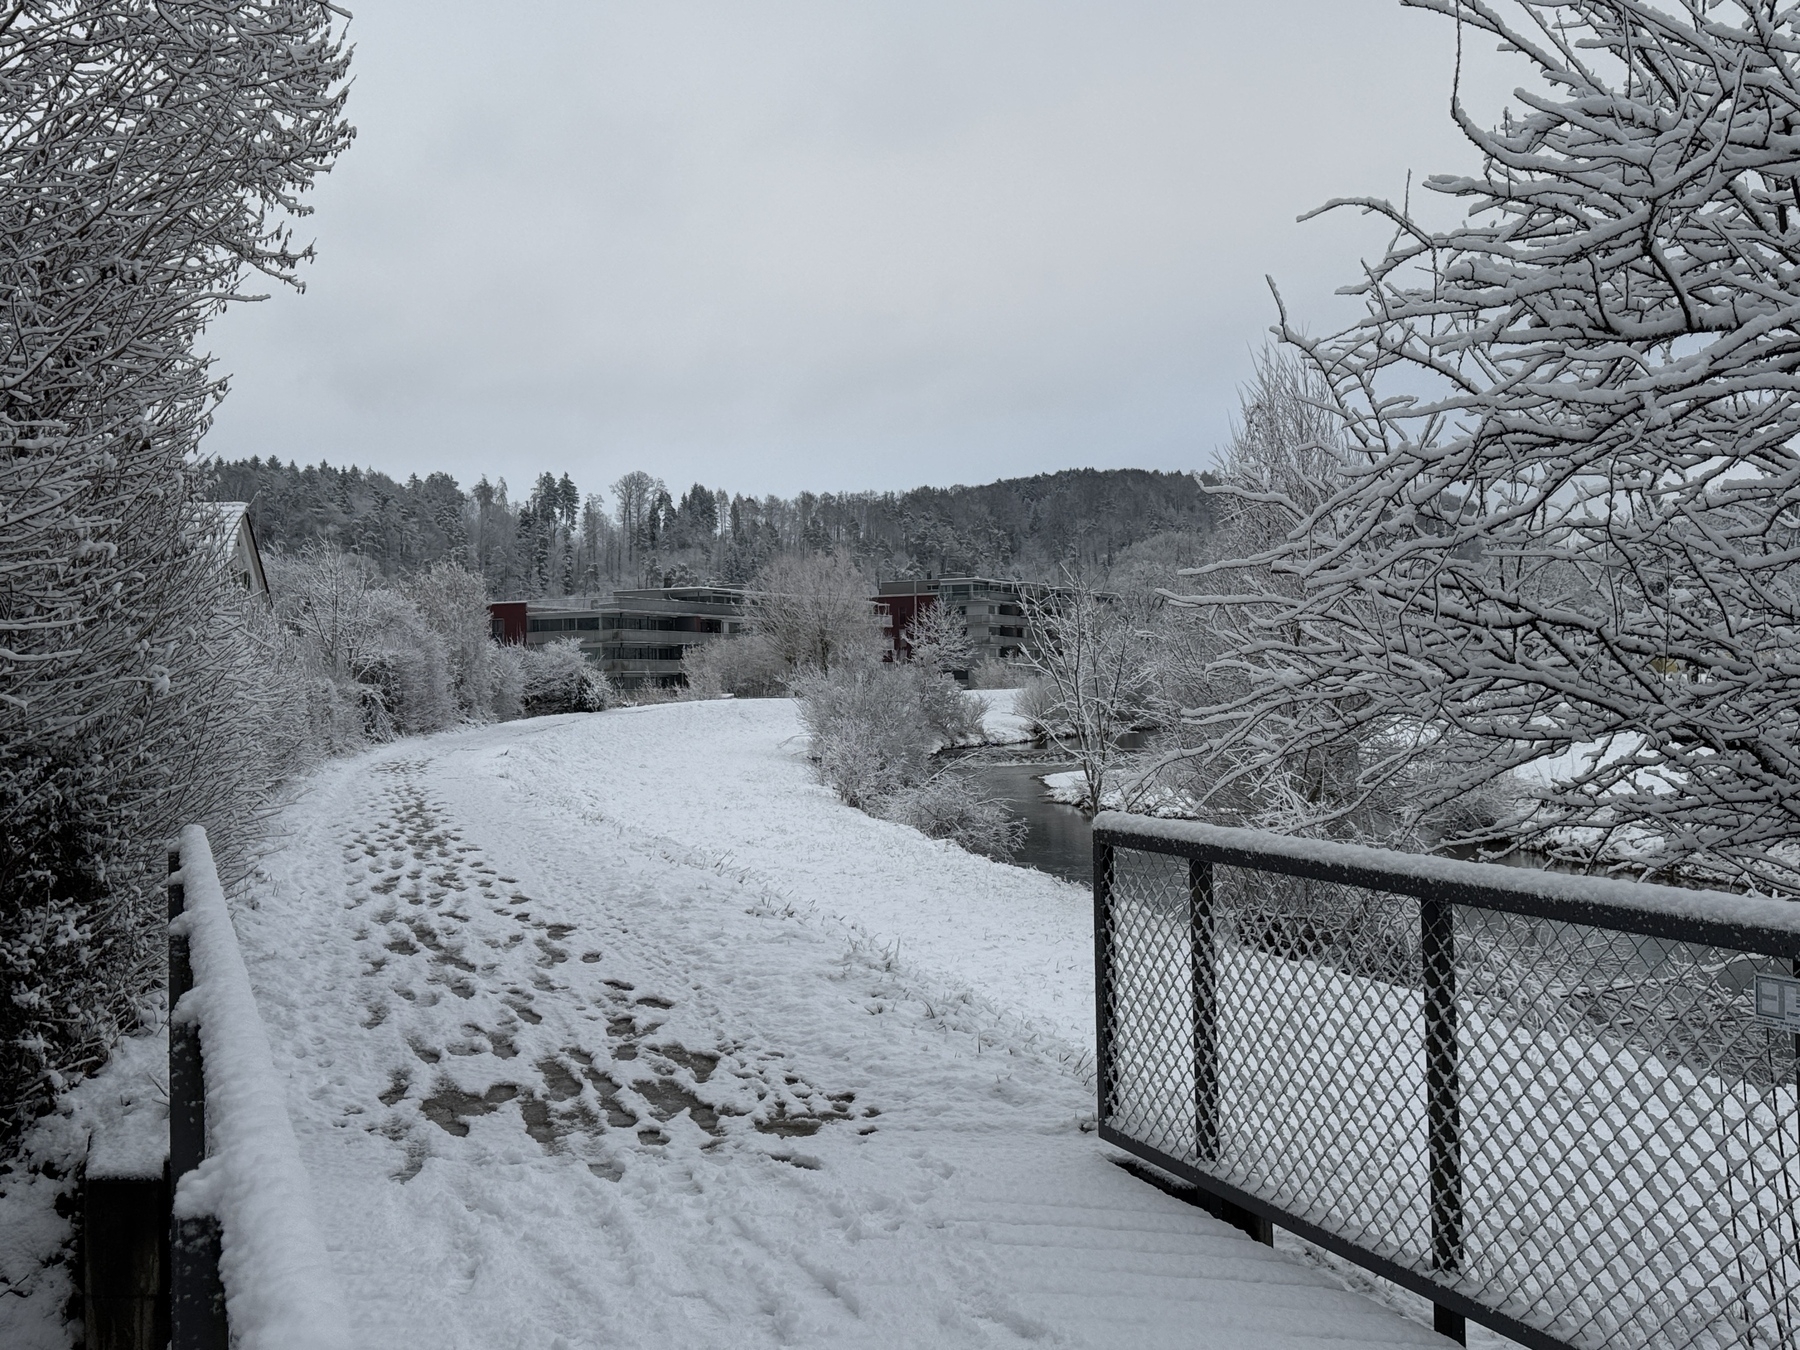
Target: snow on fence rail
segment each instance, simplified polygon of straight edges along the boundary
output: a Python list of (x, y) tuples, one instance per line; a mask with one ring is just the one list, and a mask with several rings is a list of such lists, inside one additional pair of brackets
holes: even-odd
[(175, 1185), (171, 1239), (171, 1344), (174, 1350), (222, 1350), (227, 1343), (243, 1350), (343, 1350), (349, 1343), (346, 1319), (334, 1287), (289, 1116), (205, 832), (190, 825), (170, 857), (170, 1170)]
[(1766, 899), (1552, 874), (1105, 812), (1096, 819), (1094, 864), (1100, 1133), (1104, 1139), (1198, 1185), (1249, 1219), (1276, 1223), (1433, 1300), (1440, 1329), (1460, 1338), (1465, 1316), (1532, 1347), (1800, 1347), (1800, 906)]

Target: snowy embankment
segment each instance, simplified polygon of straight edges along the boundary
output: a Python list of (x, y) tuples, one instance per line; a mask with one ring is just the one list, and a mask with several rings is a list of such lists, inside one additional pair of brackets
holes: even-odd
[(298, 797), (235, 919), (354, 1332), (365, 1346), (1119, 1345), (1262, 1346), (1440, 1343), (1433, 1336), (1111, 1167), (1091, 1129), (1091, 932), (1087, 894), (1042, 874), (999, 865), (843, 807), (811, 778), (792, 704), (723, 700), (509, 724), (396, 744), (319, 772)]
[(982, 729), (983, 742), (989, 744), (1022, 744), (1038, 740), (1040, 732), (1036, 723), (1015, 711), (1018, 697), (1025, 691), (1015, 688), (972, 691), (974, 696), (983, 704)]

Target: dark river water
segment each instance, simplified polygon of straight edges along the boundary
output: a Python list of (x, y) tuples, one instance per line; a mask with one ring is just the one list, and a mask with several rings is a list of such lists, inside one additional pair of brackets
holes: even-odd
[(1085, 887), (1091, 885), (1092, 869), (1091, 825), (1079, 809), (1049, 801), (1040, 776), (1076, 768), (1073, 764), (1054, 761), (1026, 763), (1008, 762), (989, 763), (970, 756), (956, 765), (956, 771), (974, 779), (985, 796), (1004, 802), (1015, 815), (1025, 820), (1029, 830), (1022, 849), (1009, 861), (1055, 875)]

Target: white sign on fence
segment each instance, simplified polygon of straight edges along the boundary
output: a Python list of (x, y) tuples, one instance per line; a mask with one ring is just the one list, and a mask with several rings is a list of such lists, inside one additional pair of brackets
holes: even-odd
[(1755, 977), (1755, 1003), (1757, 1021), (1784, 1030), (1800, 1033), (1800, 979), (1758, 973)]

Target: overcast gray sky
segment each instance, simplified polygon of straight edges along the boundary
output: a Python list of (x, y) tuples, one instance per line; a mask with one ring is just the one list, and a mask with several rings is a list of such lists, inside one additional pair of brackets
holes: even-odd
[(233, 311), (210, 335), (234, 388), (206, 447), (214, 454), (367, 464), (397, 475), (446, 469), (467, 485), (483, 472), (523, 485), (547, 468), (596, 491), (630, 468), (755, 494), (978, 482), (1074, 466), (1199, 469), (1226, 437), (1240, 384), (1274, 314), (1265, 272), (1316, 330), (1347, 314), (1331, 293), (1386, 242), (1374, 222), (1346, 214), (1298, 226), (1295, 215), (1336, 195), (1401, 195), (1407, 175), (1476, 167), (1448, 119), (1454, 28), (1386, 0), (1263, 0), (1255, 5), (1139, 0), (855, 0), (851, 3), (367, 0), (354, 8), (356, 144), (315, 196), (308, 292)]

